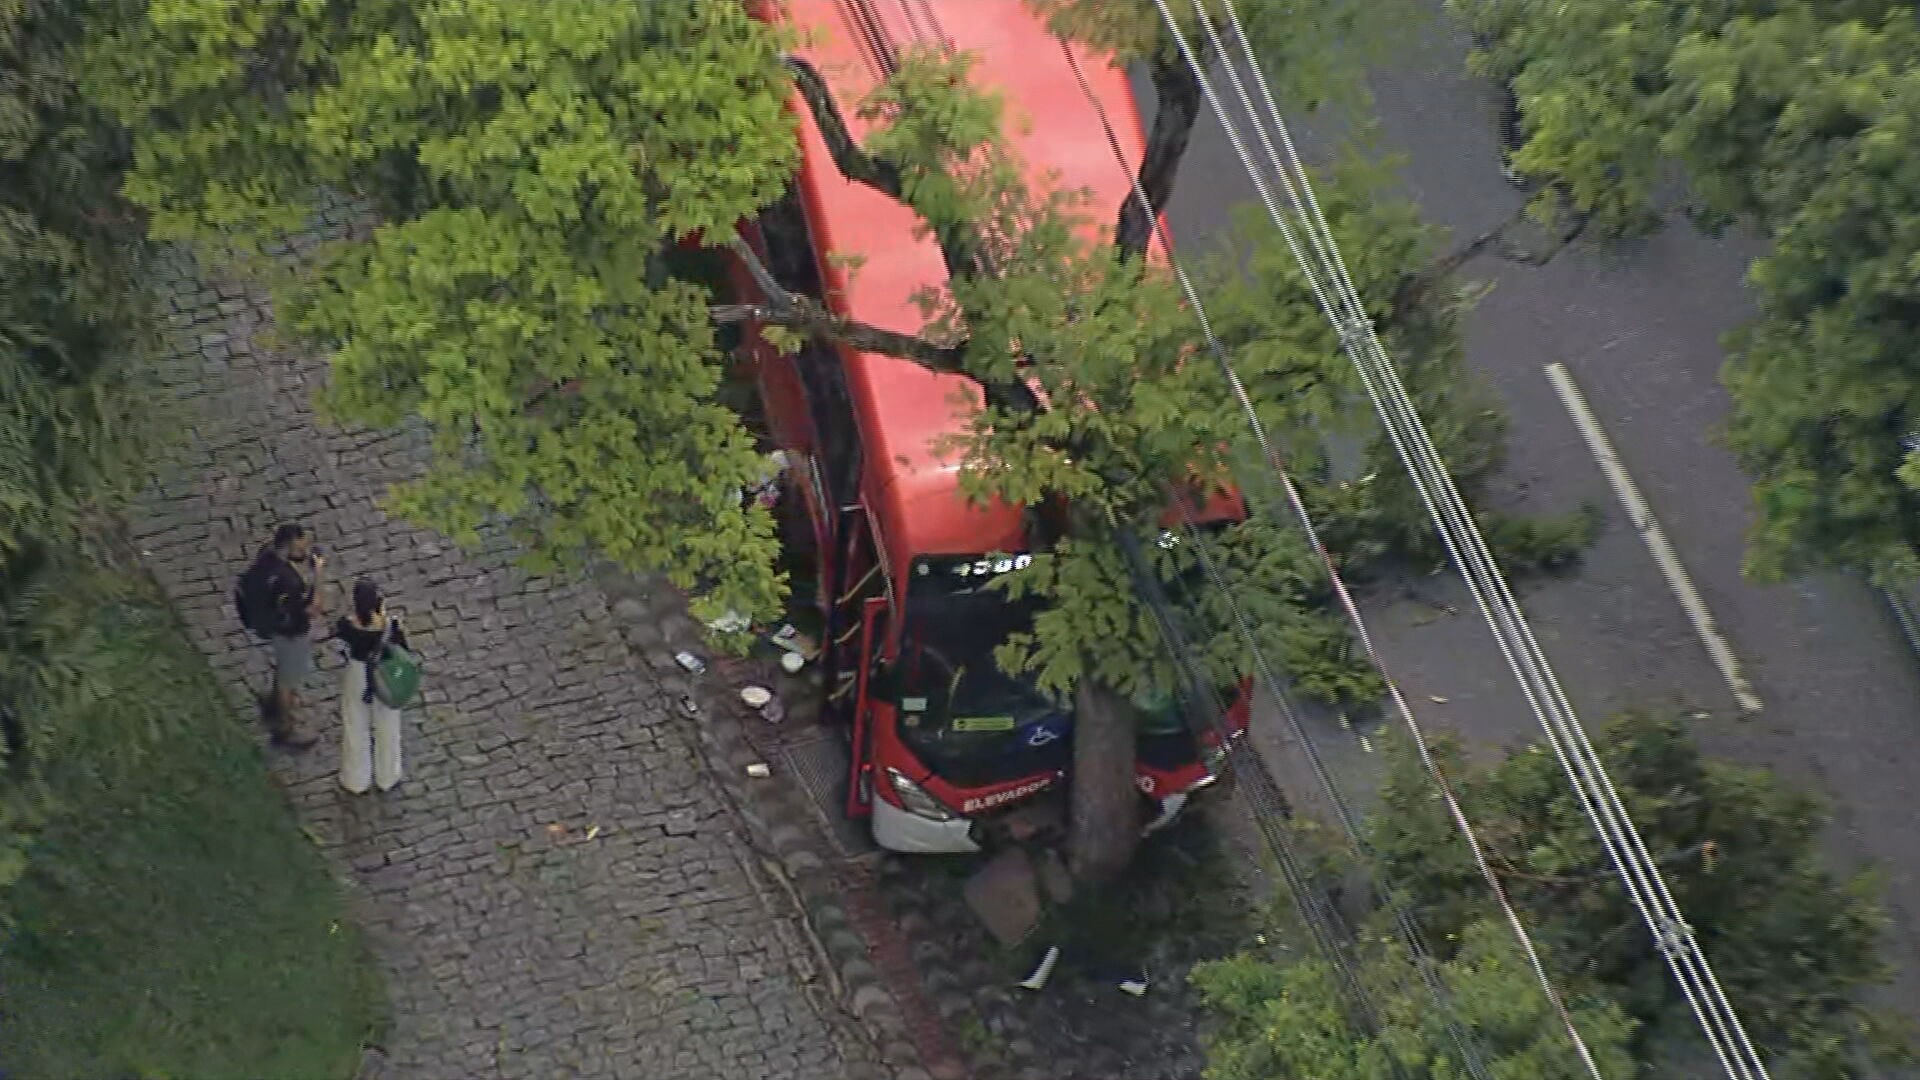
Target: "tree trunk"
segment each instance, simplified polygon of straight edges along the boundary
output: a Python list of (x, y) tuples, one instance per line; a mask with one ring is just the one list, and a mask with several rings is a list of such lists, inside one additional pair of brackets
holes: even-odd
[(1072, 875), (1083, 884), (1098, 885), (1110, 882), (1128, 866), (1137, 848), (1142, 824), (1139, 799), (1133, 781), (1136, 751), (1134, 709), (1124, 696), (1091, 677), (1081, 681), (1076, 696), (1068, 851)]
[(1150, 215), (1137, 197), (1130, 196), (1124, 203), (1116, 227), (1115, 242), (1119, 257), (1124, 261), (1146, 251), (1154, 234), (1154, 217), (1167, 205), (1203, 98), (1199, 84), (1191, 69), (1177, 59), (1159, 58), (1152, 64), (1151, 77), (1159, 101), (1144, 157), (1139, 165), (1138, 184), (1154, 211)]

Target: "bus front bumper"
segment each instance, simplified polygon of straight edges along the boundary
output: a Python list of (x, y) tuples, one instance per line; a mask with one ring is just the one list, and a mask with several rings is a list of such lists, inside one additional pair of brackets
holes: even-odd
[(936, 821), (911, 813), (876, 797), (872, 805), (872, 833), (876, 843), (883, 849), (897, 853), (933, 855), (950, 854), (974, 854), (983, 850), (973, 835), (973, 822), (967, 818), (954, 817), (944, 821)]

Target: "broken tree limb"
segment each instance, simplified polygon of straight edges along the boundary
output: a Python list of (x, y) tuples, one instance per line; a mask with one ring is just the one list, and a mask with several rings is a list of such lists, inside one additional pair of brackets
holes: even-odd
[(1125, 199), (1117, 221), (1114, 241), (1118, 257), (1124, 262), (1144, 252), (1153, 240), (1154, 218), (1165, 206), (1172, 192), (1203, 97), (1198, 80), (1189, 66), (1161, 56), (1152, 64), (1151, 77), (1157, 98), (1157, 108), (1148, 142), (1136, 175), (1139, 191), (1144, 193), (1153, 213), (1132, 193)]
[(708, 310), (713, 322), (725, 324), (759, 321), (839, 343), (861, 351), (878, 353), (910, 360), (937, 373), (963, 374), (964, 346), (940, 346), (918, 336), (882, 329), (835, 313), (811, 297), (789, 294), (786, 303), (711, 305)]
[(796, 56), (788, 55), (784, 59), (839, 171), (850, 180), (865, 184), (897, 201), (904, 202), (902, 176), (898, 167), (889, 161), (869, 154), (854, 140), (825, 80), (809, 62)]

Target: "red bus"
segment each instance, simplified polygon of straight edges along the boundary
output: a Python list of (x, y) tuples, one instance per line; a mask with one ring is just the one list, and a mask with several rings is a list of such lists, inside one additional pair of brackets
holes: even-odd
[[(966, 377), (935, 374), (908, 360), (811, 343), (793, 355), (780, 355), (751, 334), (753, 363), (771, 440), (787, 455), (804, 520), (788, 521), (789, 543), (812, 549), (831, 716), (844, 720), (851, 747), (845, 811), (870, 820), (874, 839), (885, 850), (925, 854), (978, 852), (999, 814), (1059, 786), (1071, 760), (1072, 709), (995, 665), (991, 651), (1033, 618), (1032, 605), (1008, 600), (987, 582), (1032, 563), (1025, 516), (1019, 507), (973, 504), (961, 490), (957, 455), (940, 451), (982, 401), (978, 387)], [(1020, 0), (785, 0), (762, 5), (760, 14), (799, 30), (800, 57), (824, 77), (856, 139), (865, 133), (854, 109), (912, 47), (933, 45), (978, 55), (975, 78), (1005, 95), (1009, 140), (1033, 181), (1089, 190), (1109, 218), (1132, 191), (1058, 41)], [(839, 172), (806, 105), (795, 97), (804, 160), (795, 189), (745, 232), (784, 289), (820, 298), (838, 313), (886, 329), (916, 333), (925, 321), (914, 295), (948, 280), (941, 253), (908, 208)], [(1218, 738), (1194, 735), (1171, 702), (1141, 732), (1135, 782), (1167, 821), (1212, 775)], [(1099, 56), (1082, 56), (1082, 67), (1134, 162), (1145, 150), (1135, 102), (1123, 76)], [(1245, 515), (1238, 495), (1224, 495), (1205, 508), (1201, 521), (1227, 522)], [(1231, 733), (1245, 732), (1249, 701), (1244, 685), (1227, 718)], [(752, 296), (752, 279), (735, 265), (734, 288)]]

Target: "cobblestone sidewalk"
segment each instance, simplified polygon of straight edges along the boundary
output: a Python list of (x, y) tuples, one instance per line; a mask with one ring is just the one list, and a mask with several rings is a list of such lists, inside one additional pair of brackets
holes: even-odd
[(265, 302), (233, 288), (212, 289), (182, 260), (159, 281), (172, 303), (177, 352), (163, 365), (166, 384), (186, 408), (187, 448), (133, 513), (133, 530), (154, 571), (243, 711), (266, 678), (264, 650), (239, 629), (229, 598), (233, 580), (279, 519), (305, 521), (329, 554), (330, 616), (343, 610), (342, 583), (371, 574), (400, 607), (429, 672), (423, 703), (406, 714), (406, 780), (387, 795), (350, 796), (338, 787), (337, 652), (322, 646), (322, 668), (304, 692), (305, 717), (324, 737), (311, 752), (271, 757), (304, 822), (343, 873), (358, 881), (363, 918), (388, 975), (394, 1015), (381, 1052), (370, 1054), (369, 1075), (412, 1078), (813, 1078), (838, 1080), (865, 1075), (874, 1052), (819, 991), (788, 900), (757, 877), (757, 865), (650, 671), (623, 646), (603, 599), (592, 587), (527, 579), (500, 549), (475, 557), (383, 516), (375, 501), (388, 482), (407, 473), (411, 452), (404, 436), (337, 433), (317, 426), (310, 404), (324, 365), (272, 351), (258, 340), (269, 321)]

